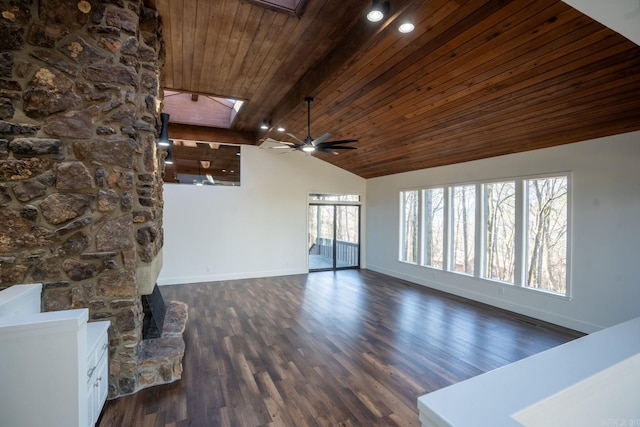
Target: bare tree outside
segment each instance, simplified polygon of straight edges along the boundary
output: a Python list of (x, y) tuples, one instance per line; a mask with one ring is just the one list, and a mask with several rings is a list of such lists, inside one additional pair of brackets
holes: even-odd
[(426, 266), (442, 268), (443, 264), (444, 219), (444, 188), (433, 188), (424, 190), (424, 236), (423, 262)]
[(453, 187), (452, 196), (452, 204), (453, 220), (452, 224), (453, 232), (453, 270), (457, 272), (474, 275), (475, 247), (475, 219), (476, 197), (476, 189), (475, 185), (463, 185)]
[(485, 184), (486, 234), (486, 277), (514, 284), (515, 258), (515, 233), (516, 229), (515, 222), (515, 181)]
[(528, 249), (526, 286), (562, 294), (566, 294), (566, 282), (567, 224), (567, 177), (554, 177), (528, 180), (526, 184), (528, 195)]
[(401, 192), (401, 247), (400, 260), (412, 263), (417, 263), (418, 259), (418, 190), (406, 191)]

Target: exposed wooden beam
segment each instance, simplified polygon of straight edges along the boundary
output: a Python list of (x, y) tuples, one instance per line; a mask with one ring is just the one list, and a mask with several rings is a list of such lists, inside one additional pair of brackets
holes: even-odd
[(181, 139), (199, 141), (234, 144), (238, 144), (255, 145), (256, 141), (256, 135), (252, 132), (244, 132), (234, 131), (227, 129), (198, 126), (170, 123), (168, 130), (171, 139)]

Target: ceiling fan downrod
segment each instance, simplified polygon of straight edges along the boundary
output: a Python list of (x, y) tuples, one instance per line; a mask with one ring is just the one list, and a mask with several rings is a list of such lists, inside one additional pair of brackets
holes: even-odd
[(313, 97), (305, 97), (304, 101), (307, 103), (307, 107), (308, 129), (308, 134), (306, 140), (305, 138), (305, 143), (312, 145), (312, 139), (310, 133), (310, 105), (313, 101)]

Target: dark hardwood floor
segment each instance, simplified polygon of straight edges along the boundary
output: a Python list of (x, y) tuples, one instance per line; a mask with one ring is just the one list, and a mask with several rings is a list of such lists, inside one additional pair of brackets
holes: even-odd
[(147, 389), (106, 403), (98, 426), (251, 426), (419, 426), (416, 400), (419, 396), (569, 341), (581, 334), (425, 288), (367, 270), (349, 270), (304, 275), (169, 286), (160, 288), (166, 300), (181, 300), (189, 305), (189, 320), (185, 334), (186, 347), (183, 378), (175, 383)]

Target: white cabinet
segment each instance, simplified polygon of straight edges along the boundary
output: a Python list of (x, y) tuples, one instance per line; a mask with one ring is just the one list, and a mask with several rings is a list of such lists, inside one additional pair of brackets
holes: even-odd
[(108, 358), (107, 339), (108, 321), (88, 323), (88, 309), (82, 309), (40, 313), (41, 284), (28, 285), (16, 285), (0, 292), (0, 424), (15, 427), (47, 426), (52, 427), (91, 427), (97, 419), (105, 399), (108, 386), (107, 364)]
[(87, 399), (89, 425), (94, 425), (98, 418), (107, 396), (108, 392), (108, 337), (107, 333), (110, 322), (93, 322), (88, 324), (87, 357), (87, 379), (88, 401)]

